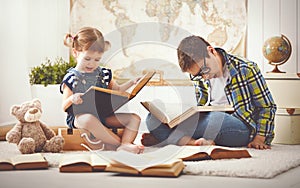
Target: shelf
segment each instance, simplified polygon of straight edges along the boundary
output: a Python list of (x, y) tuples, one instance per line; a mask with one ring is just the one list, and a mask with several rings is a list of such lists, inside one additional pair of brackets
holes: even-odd
[(300, 73), (264, 73), (263, 75), (266, 80), (300, 80)]

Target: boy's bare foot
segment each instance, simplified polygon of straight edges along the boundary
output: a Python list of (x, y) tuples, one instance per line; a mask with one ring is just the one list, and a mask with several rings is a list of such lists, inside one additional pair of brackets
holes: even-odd
[(141, 143), (145, 146), (151, 146), (156, 145), (160, 143), (151, 133), (144, 133), (142, 136)]
[(127, 143), (126, 144), (122, 144), (117, 148), (117, 152), (119, 150), (123, 150), (134, 153), (138, 154), (143, 153), (144, 149), (144, 146), (142, 145), (138, 145)]
[(205, 145), (215, 145), (214, 141), (212, 140), (207, 140), (203, 138), (200, 138), (196, 140), (195, 139), (194, 143), (196, 146)]

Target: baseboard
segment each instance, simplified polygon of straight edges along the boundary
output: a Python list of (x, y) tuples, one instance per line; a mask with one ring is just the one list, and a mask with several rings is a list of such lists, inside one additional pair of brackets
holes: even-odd
[[(6, 135), (8, 131), (12, 128), (13, 128), (14, 125), (3, 125), (5, 126), (0, 126), (0, 141), (5, 141), (6, 139)], [(58, 128), (66, 128), (66, 126), (49, 126), (56, 134), (57, 136), (58, 132)]]

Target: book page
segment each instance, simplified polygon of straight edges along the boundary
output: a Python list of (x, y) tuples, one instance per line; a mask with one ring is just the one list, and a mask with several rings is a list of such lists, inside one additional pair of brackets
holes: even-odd
[(144, 169), (155, 166), (166, 167), (168, 167), (179, 160), (178, 158), (174, 158), (175, 154), (179, 152), (182, 149), (179, 147), (172, 147), (172, 145), (161, 148), (157, 149), (157, 150), (141, 154), (136, 154), (122, 150), (115, 152), (104, 152), (98, 151), (97, 153), (100, 155), (104, 156), (104, 158), (107, 158), (111, 160), (133, 168), (139, 171), (141, 171)]
[(92, 153), (90, 154), (91, 158), (91, 162), (92, 166), (106, 166), (110, 164), (108, 160), (106, 160), (101, 157), (99, 157), (96, 153)]
[(211, 152), (216, 146), (181, 146), (182, 148), (181, 152), (177, 153), (179, 154), (175, 156), (178, 158), (185, 158), (193, 155), (197, 153), (202, 152), (207, 153), (209, 156)]
[(167, 124), (172, 128), (184, 121), (193, 115), (198, 112), (222, 111), (234, 111), (233, 107), (229, 105), (207, 106), (196, 106), (190, 103), (165, 103), (161, 100), (157, 99), (156, 100), (150, 101), (141, 102), (142, 105), (158, 119), (163, 123)]
[(14, 165), (24, 163), (33, 163), (44, 162), (46, 161), (44, 157), (43, 157), (41, 153), (35, 153), (33, 154), (24, 154), (13, 157), (11, 160), (13, 164)]
[(59, 166), (64, 166), (74, 164), (81, 163), (85, 163), (89, 165), (91, 165), (91, 159), (90, 154), (66, 154), (68, 155), (64, 155), (61, 160), (59, 164)]
[(1, 158), (0, 160), (0, 164), (3, 163), (8, 163), (12, 164), (12, 163), (11, 159), (7, 158)]
[(157, 103), (159, 104), (152, 104), (156, 101), (150, 101), (152, 102), (146, 101), (145, 102), (141, 102), (142, 105), (151, 113), (159, 120), (163, 123), (169, 123), (170, 119), (166, 113), (164, 112), (164, 108), (163, 108), (159, 105), (164, 103), (158, 102)]
[(107, 93), (115, 95), (123, 96), (128, 98), (130, 97), (130, 93), (129, 93), (125, 91), (114, 90), (105, 88), (101, 88), (96, 86), (91, 86), (86, 92), (86, 93), (89, 92), (97, 91), (105, 93)]
[[(179, 118), (179, 116), (186, 114), (191, 114), (195, 113), (195, 111), (201, 112), (220, 111), (234, 111), (233, 107), (228, 105), (212, 106), (198, 106), (190, 104), (176, 103), (164, 103), (164, 112), (168, 115), (169, 119), (169, 122), (174, 119)], [(155, 105), (157, 104), (155, 103), (154, 103)]]
[[(150, 80), (153, 77), (155, 73), (155, 71), (149, 71), (144, 75), (143, 75), (135, 86), (130, 93), (130, 98), (133, 98)], [(127, 92), (129, 92), (128, 90)]]
[[(157, 99), (152, 101), (147, 101), (153, 110), (150, 109), (149, 111), (159, 119), (162, 120), (156, 116), (164, 116), (166, 120), (161, 122), (166, 123), (168, 123), (175, 118), (179, 116), (186, 111), (192, 107), (194, 107), (190, 104), (176, 103), (165, 103), (161, 100)], [(156, 109), (157, 110), (158, 110), (160, 114), (154, 114)]]
[(209, 146), (181, 146), (182, 148), (181, 152), (179, 152), (176, 156), (176, 157), (181, 159), (186, 158), (195, 154), (200, 153), (205, 153), (209, 155), (211, 155), (214, 150), (217, 150), (223, 152), (233, 152), (242, 151), (246, 151), (246, 149), (236, 148), (227, 147), (221, 146), (211, 145), (207, 145)]
[(215, 105), (213, 106), (196, 106), (196, 108), (195, 109), (200, 112), (204, 112), (217, 111), (232, 111), (233, 113), (234, 109), (231, 105)]
[(146, 169), (141, 172), (142, 175), (152, 176), (169, 177), (177, 177), (181, 172), (184, 168), (185, 166), (183, 162), (184, 161), (178, 161), (171, 165), (173, 166), (166, 168), (161, 167), (157, 168), (155, 167), (151, 167)]

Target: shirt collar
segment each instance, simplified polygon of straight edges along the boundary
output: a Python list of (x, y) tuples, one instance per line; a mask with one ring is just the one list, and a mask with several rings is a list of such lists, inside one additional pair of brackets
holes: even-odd
[(227, 67), (231, 76), (233, 76), (237, 74), (238, 74), (238, 72), (233, 63), (232, 64), (233, 56), (227, 53), (224, 49), (220, 48), (215, 48), (216, 51), (222, 55), (225, 61), (225, 64)]

